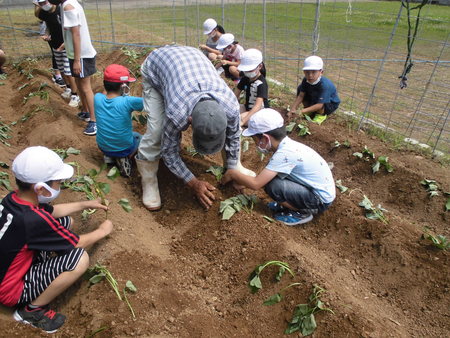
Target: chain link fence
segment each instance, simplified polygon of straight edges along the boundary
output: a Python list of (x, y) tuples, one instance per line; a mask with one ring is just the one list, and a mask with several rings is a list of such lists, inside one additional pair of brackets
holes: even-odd
[[(375, 1), (371, 2), (302, 0), (296, 1), (281, 0), (275, 1), (177, 0), (167, 1), (145, 0), (89, 0), (83, 2), (94, 44), (99, 52), (107, 52), (124, 46), (128, 48), (156, 47), (172, 43), (197, 46), (206, 40), (202, 32), (202, 22), (209, 17), (214, 18), (246, 48), (258, 48), (263, 52), (269, 78), (273, 80), (272, 86), (280, 86), (294, 93), (303, 75), (301, 69), (304, 58), (313, 54), (321, 56), (325, 63), (325, 73), (337, 86), (342, 103), (337, 113), (351, 115), (356, 122), (355, 127), (359, 128), (368, 123), (377, 126), (380, 131), (403, 138), (411, 138), (447, 154), (450, 149), (450, 7), (428, 3), (419, 11), (413, 8), (421, 3)], [(37, 36), (38, 22), (34, 15), (31, 0), (0, 0), (0, 44), (11, 59), (49, 55), (50, 49)], [(414, 65), (407, 77), (407, 88), (400, 89), (400, 80), (407, 55), (411, 56)], [(407, 51), (414, 37), (414, 45)]]

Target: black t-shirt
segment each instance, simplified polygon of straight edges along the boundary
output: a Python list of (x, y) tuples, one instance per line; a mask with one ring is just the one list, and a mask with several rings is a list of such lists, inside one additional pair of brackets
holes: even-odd
[(51, 40), (49, 42), (50, 46), (55, 49), (59, 48), (64, 41), (63, 38), (62, 27), (60, 17), (59, 5), (54, 12), (50, 12), (42, 10), (39, 11), (38, 18), (46, 22), (47, 28), (51, 36)]
[(265, 77), (261, 74), (257, 79), (251, 82), (249, 78), (244, 76), (236, 87), (240, 90), (245, 90), (246, 94), (245, 107), (247, 111), (252, 109), (255, 103), (257, 98), (263, 98), (263, 108), (269, 108), (268, 93), (268, 86)]

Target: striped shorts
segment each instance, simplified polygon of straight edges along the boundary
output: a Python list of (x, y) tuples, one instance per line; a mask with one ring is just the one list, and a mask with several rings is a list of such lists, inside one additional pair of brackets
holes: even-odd
[(70, 66), (68, 57), (65, 50), (61, 51), (57, 51), (57, 50), (52, 48), (53, 53), (56, 64), (58, 69), (66, 75), (71, 76)]
[[(24, 288), (21, 296), (17, 305), (23, 305), (28, 304), (34, 300), (62, 273), (66, 271), (71, 271), (75, 269), (85, 250), (81, 248), (76, 248), (61, 255), (55, 256), (50, 252), (43, 251), (39, 252), (30, 268), (24, 278)], [(70, 229), (70, 216), (57, 219), (65, 228)]]

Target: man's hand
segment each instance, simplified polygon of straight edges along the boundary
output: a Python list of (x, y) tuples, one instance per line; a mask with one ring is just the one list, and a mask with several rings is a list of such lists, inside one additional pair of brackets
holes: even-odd
[(105, 237), (111, 233), (113, 229), (113, 224), (110, 220), (106, 220), (97, 228), (103, 232), (103, 237)]
[(211, 207), (213, 202), (215, 198), (214, 194), (211, 192), (215, 190), (215, 187), (208, 183), (209, 182), (199, 180), (195, 178), (190, 181), (187, 184), (194, 192), (196, 196), (199, 200), (202, 205), (207, 209)]
[(94, 200), (85, 201), (84, 209), (97, 209), (108, 210), (108, 207), (102, 204), (101, 203), (101, 199), (99, 198)]
[(81, 62), (79, 58), (78, 60), (74, 60), (73, 65), (73, 71), (74, 75), (79, 75), (81, 72)]

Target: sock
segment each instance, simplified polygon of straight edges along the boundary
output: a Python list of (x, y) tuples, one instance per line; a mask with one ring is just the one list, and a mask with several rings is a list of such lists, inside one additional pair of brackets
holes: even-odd
[(32, 311), (43, 307), (36, 305), (29, 304), (27, 305), (26, 306), (26, 310), (28, 311)]
[(59, 74), (55, 74), (55, 78), (58, 79), (62, 79), (62, 76)]

